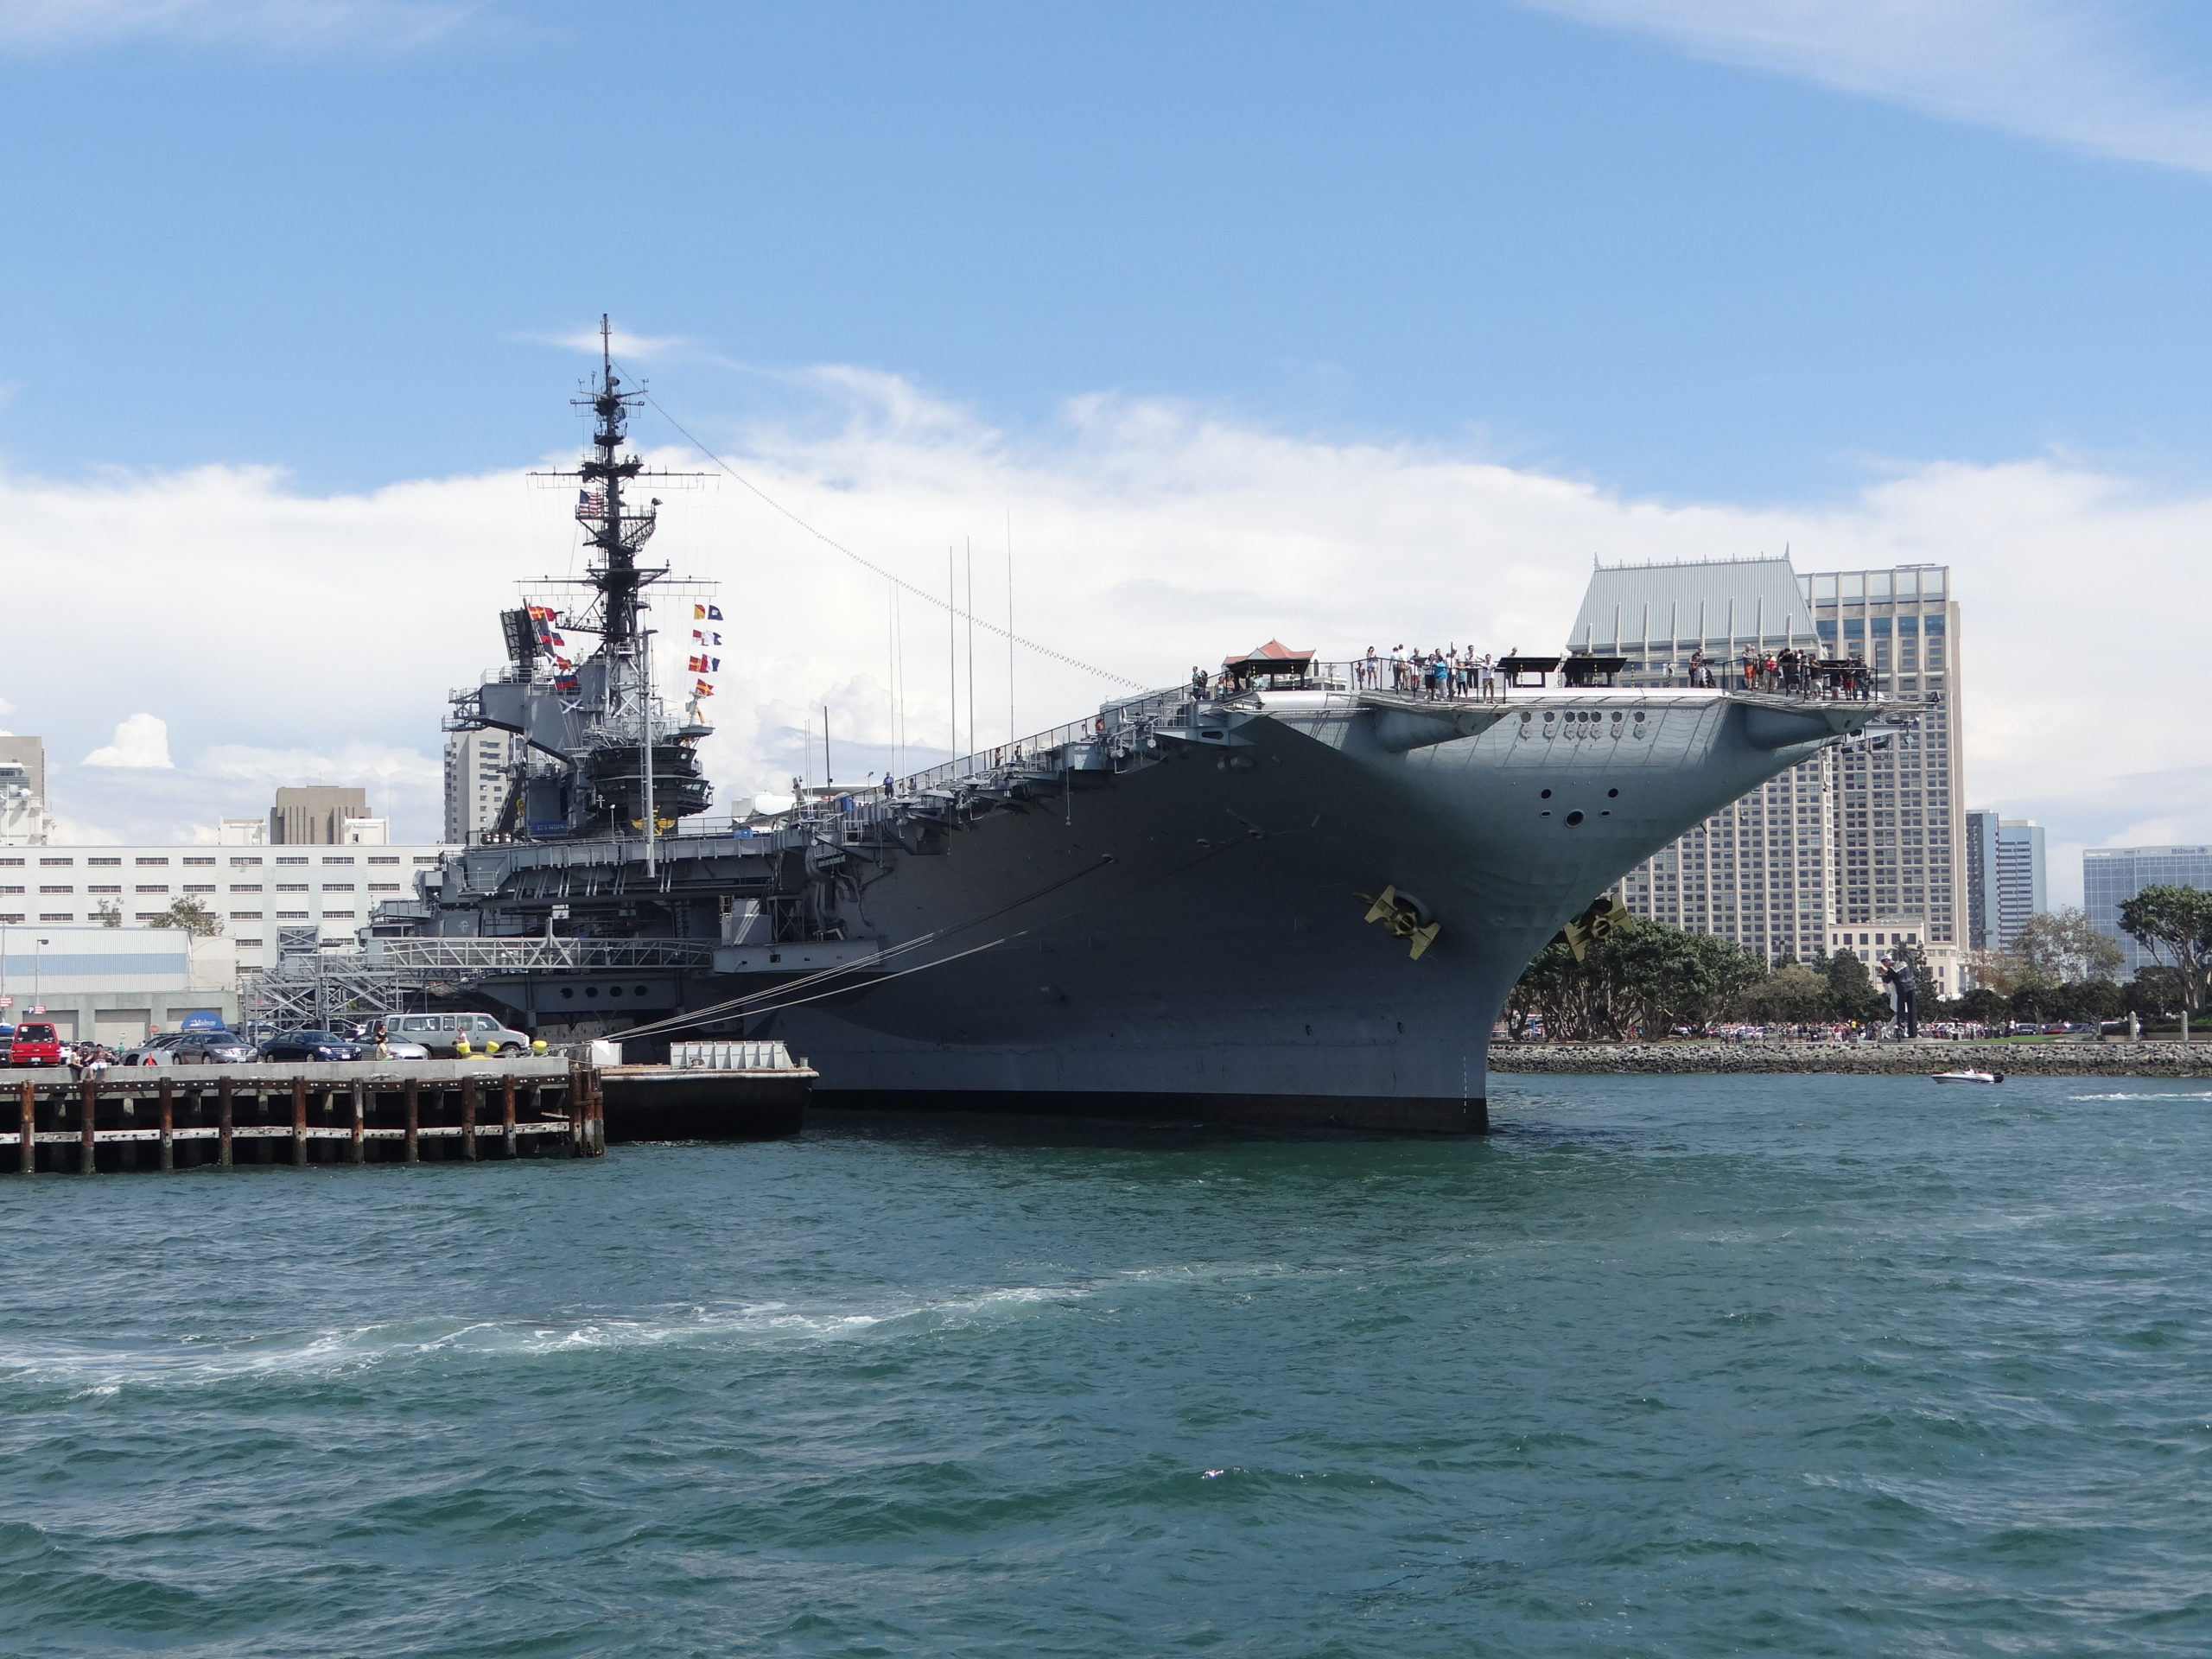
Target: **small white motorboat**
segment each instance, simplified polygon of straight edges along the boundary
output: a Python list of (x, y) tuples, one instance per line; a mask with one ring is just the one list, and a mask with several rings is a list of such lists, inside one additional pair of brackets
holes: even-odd
[(2004, 1081), (2004, 1074), (1968, 1068), (1933, 1074), (1931, 1080), (1940, 1083), (1994, 1084)]

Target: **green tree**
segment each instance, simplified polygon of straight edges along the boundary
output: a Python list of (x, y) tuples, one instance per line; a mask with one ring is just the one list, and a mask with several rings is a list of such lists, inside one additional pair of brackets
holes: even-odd
[(2009, 949), (2032, 976), (2056, 985), (2112, 981), (2125, 957), (2120, 947), (2098, 930), (2078, 906), (2028, 918), (2016, 932)]
[(2078, 906), (2026, 918), (2005, 950), (1975, 952), (1971, 966), (1977, 982), (2009, 995), (2020, 990), (2112, 981), (2125, 956), (2119, 946), (2100, 931)]
[(1662, 1037), (1676, 1026), (1702, 1026), (1720, 1016), (1740, 995), (1768, 976), (1764, 961), (1743, 947), (1716, 936), (1680, 930), (1641, 918), (1611, 940), (1623, 995), (1632, 1011), (1633, 1023), (1647, 1037)]
[(197, 899), (185, 897), (173, 899), (167, 908), (149, 918), (147, 925), (156, 928), (180, 929), (194, 935), (206, 937), (219, 934), (222, 930), (222, 922)]
[(1837, 1020), (1872, 1022), (1886, 1018), (1890, 1011), (1886, 997), (1876, 988), (1866, 964), (1852, 951), (1840, 950), (1827, 958), (1825, 965), (1830, 1015)]
[(1738, 995), (1736, 1006), (1745, 1017), (1764, 1023), (1806, 1024), (1826, 1019), (1829, 1006), (1829, 985), (1825, 977), (1792, 962), (1778, 968), (1772, 975)]
[(2120, 926), (2178, 976), (2183, 1041), (2188, 1039), (2190, 1015), (2201, 1014), (2205, 1005), (2209, 980), (2212, 980), (2212, 892), (2192, 887), (2154, 883), (2120, 905)]
[(113, 899), (102, 899), (96, 906), (92, 918), (100, 925), (111, 928), (121, 926), (122, 913), (119, 903)]
[(1959, 1017), (1986, 1024), (1999, 1023), (2009, 1019), (2011, 1010), (2007, 997), (1987, 985), (1978, 985), (1956, 1000)]
[(1564, 942), (1554, 941), (1531, 963), (1508, 999), (1509, 1027), (1518, 1035), (1540, 1016), (1548, 1035), (1554, 1039), (1618, 1040), (1631, 1036), (1660, 1037), (1676, 1026), (1700, 1026), (1716, 1017), (1745, 989), (1766, 976), (1760, 958), (1728, 940), (1685, 931), (1644, 918), (1630, 918), (1588, 944), (1580, 961)]

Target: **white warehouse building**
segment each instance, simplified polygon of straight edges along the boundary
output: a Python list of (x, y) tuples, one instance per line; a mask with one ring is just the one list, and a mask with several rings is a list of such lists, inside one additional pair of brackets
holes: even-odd
[(189, 1014), (233, 1024), (239, 1014), (232, 945), (228, 940), (173, 929), (54, 924), (17, 925), (0, 917), (0, 1024), (41, 1018), (56, 1025), (64, 1040), (92, 1039), (121, 1047), (139, 1042), (152, 1030), (176, 1030)]
[(0, 927), (101, 925), (104, 915), (116, 916), (124, 929), (143, 929), (178, 899), (194, 899), (213, 916), (235, 951), (237, 971), (246, 974), (275, 965), (280, 942), (350, 946), (379, 901), (412, 897), (417, 871), (435, 868), (446, 847), (383, 845), (381, 820), (360, 820), (361, 838), (341, 845), (276, 845), (245, 842), (239, 827), (226, 822), (226, 844), (137, 845), (30, 844), (0, 847)]

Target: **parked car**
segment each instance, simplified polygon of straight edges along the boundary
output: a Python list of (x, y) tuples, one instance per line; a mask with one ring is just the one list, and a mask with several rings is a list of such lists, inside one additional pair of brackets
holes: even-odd
[(27, 1020), (17, 1023), (10, 1041), (9, 1060), (10, 1065), (28, 1067), (60, 1066), (68, 1064), (67, 1055), (56, 1027), (50, 1022)]
[(420, 1043), (435, 1057), (452, 1058), (460, 1038), (465, 1033), (474, 1055), (523, 1054), (530, 1052), (531, 1039), (526, 1033), (504, 1027), (492, 1015), (478, 1013), (404, 1014), (386, 1019), (387, 1039)]
[(181, 1040), (181, 1033), (155, 1033), (137, 1044), (127, 1046), (117, 1056), (116, 1065), (127, 1067), (173, 1064), (172, 1048)]
[(398, 1061), (425, 1060), (429, 1058), (429, 1050), (421, 1042), (397, 1039), (388, 1034), (384, 1042), (382, 1057), (378, 1056), (376, 1045), (372, 1038), (363, 1045), (366, 1055), (371, 1058), (378, 1058)]
[(173, 1065), (224, 1065), (252, 1062), (257, 1056), (257, 1047), (235, 1033), (218, 1028), (160, 1033), (124, 1052), (117, 1063), (124, 1066)]
[(263, 1061), (358, 1061), (368, 1052), (363, 1046), (324, 1030), (303, 1029), (281, 1032), (261, 1045), (256, 1058)]

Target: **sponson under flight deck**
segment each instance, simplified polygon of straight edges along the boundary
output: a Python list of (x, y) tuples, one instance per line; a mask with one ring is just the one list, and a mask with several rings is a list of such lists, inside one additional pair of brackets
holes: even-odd
[[(817, 1103), (1208, 1118), (1462, 1133), (1484, 1128), (1487, 1037), (1513, 982), (1541, 946), (1629, 868), (1720, 807), (1816, 751), (1894, 715), (1885, 704), (1718, 689), (1542, 684), (1488, 700), (1437, 700), (1360, 686), (1351, 670), (1271, 647), (1216, 682), (1109, 702), (1094, 716), (767, 823), (696, 834), (686, 823), (710, 804), (696, 746), (708, 729), (696, 708), (671, 721), (651, 689), (639, 617), (653, 571), (636, 563), (654, 518), (625, 503), (649, 474), (622, 447), (633, 393), (602, 360), (592, 453), (578, 469), (593, 599), (575, 613), (507, 613), (508, 666), (456, 701), (454, 724), (505, 728), (527, 740), (502, 838), (456, 853), (387, 919), (415, 935), (378, 942), (390, 957), (537, 1027), (658, 1039), (734, 1034), (781, 1038), (817, 1068)], [(573, 666), (543, 645), (551, 627), (600, 640)]]

